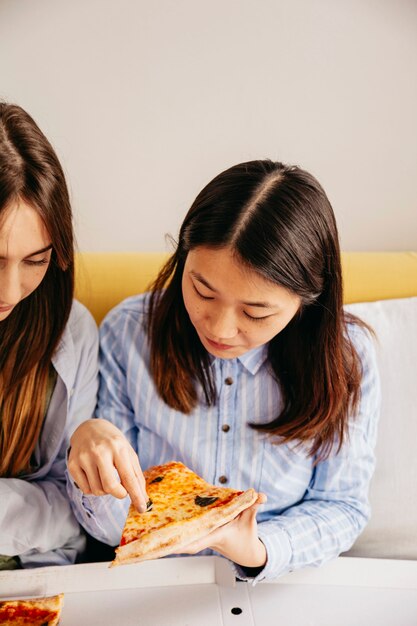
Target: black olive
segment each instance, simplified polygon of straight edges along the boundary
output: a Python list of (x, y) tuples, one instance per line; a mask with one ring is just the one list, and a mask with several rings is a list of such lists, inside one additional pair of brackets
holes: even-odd
[(151, 499), (149, 499), (146, 506), (147, 508), (146, 507), (146, 512), (150, 511), (151, 510), (152, 510), (153, 503)]
[(157, 477), (153, 480), (149, 483), (151, 484), (161, 482), (163, 480), (163, 476), (158, 476), (160, 477)]
[(218, 498), (216, 497), (209, 497), (197, 496), (195, 499), (195, 503), (201, 507), (208, 506), (214, 503)]

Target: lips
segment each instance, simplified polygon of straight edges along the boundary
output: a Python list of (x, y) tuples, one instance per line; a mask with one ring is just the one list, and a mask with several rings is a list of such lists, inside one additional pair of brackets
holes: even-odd
[(209, 345), (218, 350), (226, 350), (233, 349), (235, 346), (224, 344), (218, 343), (209, 339), (207, 336), (206, 339), (209, 344)]
[(14, 307), (11, 305), (7, 306), (0, 306), (0, 312), (5, 312), (9, 311)]

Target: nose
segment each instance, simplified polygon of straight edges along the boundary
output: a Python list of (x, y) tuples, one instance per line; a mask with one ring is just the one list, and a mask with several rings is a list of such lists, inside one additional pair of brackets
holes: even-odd
[(10, 267), (4, 268), (0, 271), (0, 305), (5, 306), (14, 306), (22, 299), (22, 291), (20, 281), (18, 267), (8, 266)]
[(217, 341), (220, 343), (224, 340), (233, 339), (238, 333), (238, 328), (236, 316), (234, 312), (226, 308), (215, 310), (212, 315), (209, 321), (209, 331), (213, 340)]

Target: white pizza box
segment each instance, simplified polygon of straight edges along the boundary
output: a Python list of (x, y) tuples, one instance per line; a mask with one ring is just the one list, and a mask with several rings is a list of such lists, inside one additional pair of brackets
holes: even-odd
[[(60, 626), (186, 626), (213, 626), (230, 623), (223, 619), (223, 612), (235, 617), (227, 603), (235, 599), (222, 599), (218, 589), (235, 588), (235, 576), (227, 561), (219, 557), (178, 557), (150, 561), (109, 568), (109, 563), (93, 563), (0, 572), (0, 599), (23, 598), (54, 595), (61, 592), (65, 594)], [(248, 609), (240, 622), (241, 626), (254, 626)]]
[(297, 571), (270, 582), (263, 582), (254, 586), (248, 583), (236, 582), (229, 562), (219, 557), (177, 557), (109, 568), (107, 563), (96, 563), (5, 572), (0, 572), (0, 598), (48, 595), (65, 592), (65, 602), (60, 626), (281, 626), (374, 626), (417, 626), (417, 562), (341, 557), (318, 568), (309, 568)]
[(255, 587), (247, 586), (254, 624), (265, 626), (283, 625), (292, 626), (417, 626), (417, 561), (394, 560), (347, 557), (341, 557), (318, 568), (308, 568), (296, 571), (273, 582), (265, 582)]

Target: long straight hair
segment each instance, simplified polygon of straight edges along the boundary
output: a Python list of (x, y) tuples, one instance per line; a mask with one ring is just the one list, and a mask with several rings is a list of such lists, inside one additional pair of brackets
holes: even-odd
[(149, 303), (148, 327), (151, 349), (151, 370), (159, 394), (168, 405), (185, 413), (190, 413), (198, 402), (197, 384), (201, 386), (207, 405), (215, 404), (217, 396), (208, 354), (201, 343), (184, 306), (181, 284), (185, 261), (189, 251), (199, 246), (232, 249), (243, 264), (268, 280), (300, 296), (301, 308), (288, 325), (268, 343), (269, 362), (283, 397), (283, 410), (270, 422), (252, 427), (270, 434), (273, 441), (307, 443), (310, 455), (322, 459), (328, 456), (335, 444), (339, 450), (347, 434), (349, 416), (356, 412), (360, 398), (361, 363), (347, 332), (347, 322), (361, 324), (360, 320), (344, 314), (340, 252), (337, 228), (331, 205), (323, 189), (313, 176), (299, 167), (263, 160), (239, 164), (219, 174), (200, 192), (187, 214), (181, 227), (176, 251), (169, 259), (152, 285)]
[(74, 288), (74, 260), (72, 215), (67, 187), (62, 168), (52, 147), (33, 119), (19, 106), (0, 102), (0, 229), (5, 215), (13, 203), (24, 201), (36, 211), (43, 221), (51, 239), (52, 245), (51, 261), (44, 277), (37, 289), (15, 306), (9, 316), (0, 323), (0, 477), (22, 476), (30, 472), (31, 457), (39, 437), (46, 409), (48, 381), (52, 357), (61, 337), (70, 313)]

